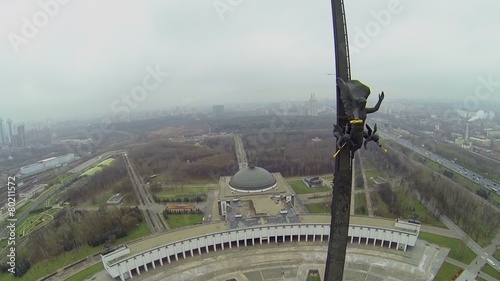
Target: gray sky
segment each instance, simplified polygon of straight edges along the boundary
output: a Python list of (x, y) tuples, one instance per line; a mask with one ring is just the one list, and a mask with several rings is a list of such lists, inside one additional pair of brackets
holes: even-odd
[[(114, 115), (133, 110), (168, 109), (174, 106), (207, 105), (259, 101), (307, 100), (313, 91), (318, 98), (333, 97), (334, 77), (326, 74), (334, 72), (333, 42), (330, 0), (198, 0), (132, 1), (62, 0), (12, 1), (2, 0), (0, 4), (0, 98), (0, 117), (23, 121), (52, 119), (88, 115)], [(500, 93), (500, 23), (500, 0), (461, 1), (392, 1), (345, 0), (351, 53), (352, 76), (370, 86), (372, 90), (371, 103), (375, 102), (378, 92), (385, 90), (386, 100), (409, 97), (421, 97), (439, 99), (453, 96), (461, 99), (473, 97), (482, 77), (495, 82), (487, 88), (480, 89), (480, 102), (498, 101)], [(156, 80), (149, 76), (156, 68), (160, 73)], [(40, 3), (51, 3), (45, 9)]]

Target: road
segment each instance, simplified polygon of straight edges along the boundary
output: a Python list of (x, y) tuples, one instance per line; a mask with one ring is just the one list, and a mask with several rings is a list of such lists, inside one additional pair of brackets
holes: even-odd
[(163, 215), (154, 210), (157, 209), (155, 205), (156, 205), (152, 197), (147, 190), (146, 186), (143, 181), (138, 175), (134, 165), (130, 159), (127, 153), (122, 153), (131, 181), (139, 203), (139, 207), (143, 212), (144, 217), (148, 225), (148, 227), (152, 234), (162, 232), (168, 230), (168, 226), (163, 220), (161, 216)]
[(240, 135), (235, 135), (234, 138), (235, 142), (236, 154), (238, 162), (239, 168), (239, 170), (241, 170), (247, 167), (248, 167), (248, 163), (245, 150), (242, 142), (241, 137)]
[(386, 131), (379, 131), (380, 137), (387, 139), (392, 140), (405, 147), (412, 150), (417, 153), (440, 164), (456, 173), (461, 175), (470, 180), (476, 183), (486, 189), (495, 192), (500, 196), (500, 183), (495, 182), (463, 167), (449, 160), (435, 154), (423, 148), (423, 147), (412, 144), (410, 141), (402, 139), (395, 135)]

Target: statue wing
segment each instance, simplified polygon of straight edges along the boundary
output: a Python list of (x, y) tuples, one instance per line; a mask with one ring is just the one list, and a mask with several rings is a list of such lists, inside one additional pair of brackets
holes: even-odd
[[(340, 97), (344, 106), (345, 111), (348, 116), (353, 111), (354, 101), (347, 83), (340, 78), (337, 78), (337, 83), (340, 89)], [(352, 115), (348, 117), (352, 118)]]

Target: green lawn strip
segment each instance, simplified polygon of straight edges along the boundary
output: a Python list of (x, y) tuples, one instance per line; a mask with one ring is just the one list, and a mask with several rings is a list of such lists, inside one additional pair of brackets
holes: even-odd
[(28, 200), (25, 204), (20, 207), (16, 209), (16, 215), (18, 216), (25, 212), (28, 209), (34, 204), (34, 201)]
[(450, 248), (449, 257), (462, 262), (466, 264), (470, 264), (477, 256), (465, 243), (458, 239), (439, 235), (425, 232), (420, 232), (419, 239), (427, 241), (434, 244), (441, 245), (447, 248)]
[(355, 194), (355, 215), (368, 215), (368, 213), (366, 201), (366, 197), (365, 193), (359, 193)]
[(403, 210), (402, 217), (405, 218), (411, 218), (415, 215), (417, 215), (417, 219), (423, 224), (444, 228), (448, 228), (437, 218), (423, 205), (416, 199), (414, 195), (410, 194), (407, 196), (403, 191), (403, 189), (396, 189), (394, 192), (398, 195), (398, 200), (408, 207)]
[(309, 212), (310, 213), (330, 213), (330, 208), (329, 203), (314, 203), (310, 204), (306, 204), (304, 205)]
[(500, 261), (500, 249), (497, 249), (493, 256), (494, 256), (494, 258)]
[(167, 223), (172, 229), (198, 224), (198, 223), (202, 222), (203, 214), (169, 214), (168, 216)]
[(461, 268), (452, 264), (445, 262), (444, 262), (442, 266), (438, 272), (434, 280), (435, 281), (450, 281), (461, 269)]
[(330, 191), (332, 190), (329, 187), (325, 186), (312, 188), (308, 187), (303, 181), (304, 180), (292, 180), (287, 182), (289, 183), (289, 184), (295, 192), (297, 194), (301, 194), (314, 193)]
[(145, 220), (142, 221), (142, 222), (138, 224), (135, 228), (130, 231), (127, 236), (118, 239), (113, 243), (111, 244), (115, 245), (119, 245), (148, 235), (151, 233)]
[(488, 263), (483, 267), (482, 272), (483, 272), (498, 280), (500, 280), (500, 272), (498, 271), (489, 264)]
[(82, 174), (80, 175), (83, 176), (91, 176), (98, 172), (102, 170), (102, 168), (98, 166), (97, 166), (95, 167), (94, 167), (88, 170)]
[(89, 277), (102, 270), (104, 270), (104, 266), (103, 266), (102, 262), (100, 262), (96, 264), (81, 271), (66, 279), (66, 281), (80, 281), (84, 280)]

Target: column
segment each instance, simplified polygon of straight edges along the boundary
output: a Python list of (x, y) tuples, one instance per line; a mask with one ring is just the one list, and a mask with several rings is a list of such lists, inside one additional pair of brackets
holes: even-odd
[(140, 269), (138, 265), (137, 264), (136, 257), (134, 257), (134, 261), (135, 267), (137, 271), (138, 275), (140, 275)]
[(317, 241), (316, 240), (316, 226), (314, 226), (313, 229), (313, 242)]
[(167, 251), (167, 260), (170, 265), (171, 261), (169, 253)]
[(159, 254), (159, 257), (160, 265), (163, 266), (163, 258), (161, 256), (161, 252), (162, 251), (158, 250)]
[(351, 239), (351, 243), (352, 245), (353, 241), (354, 236), (352, 234)]
[(244, 243), (246, 247), (247, 245), (247, 232), (245, 229), (244, 234)]
[(152, 252), (149, 252), (150, 258), (152, 262), (152, 265), (153, 269), (156, 269), (155, 262), (155, 260), (152, 254)]
[(179, 253), (175, 252), (175, 258), (177, 262), (178, 260), (178, 254)]
[(130, 278), (132, 278), (132, 275), (131, 270), (129, 265), (129, 261), (127, 259), (126, 264), (126, 265)]
[(144, 267), (146, 272), (148, 272), (147, 264), (145, 260), (144, 253), (142, 256)]

